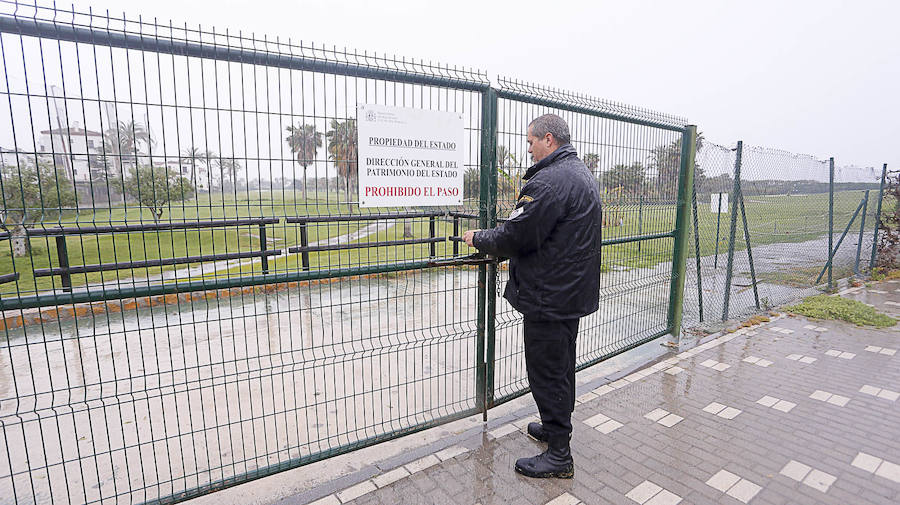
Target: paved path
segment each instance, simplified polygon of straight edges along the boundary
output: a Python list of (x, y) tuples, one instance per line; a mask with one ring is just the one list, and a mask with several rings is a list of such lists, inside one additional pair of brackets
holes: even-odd
[[(799, 317), (778, 316), (764, 325), (713, 337), (690, 350), (663, 358), (627, 375), (596, 380), (579, 389), (579, 403), (573, 416), (575, 472), (574, 480), (536, 480), (519, 476), (512, 470), (516, 458), (537, 453), (543, 448), (523, 434), (524, 426), (533, 418), (533, 406), (491, 421), (483, 428), (433, 444), (428, 451), (404, 453), (369, 466), (357, 473), (277, 502), (282, 504), (309, 503), (422, 503), (639, 504), (643, 505), (704, 504), (900, 504), (900, 327), (883, 330), (862, 329), (839, 322), (810, 321)], [(846, 294), (891, 313), (900, 312), (900, 284), (896, 280)]]

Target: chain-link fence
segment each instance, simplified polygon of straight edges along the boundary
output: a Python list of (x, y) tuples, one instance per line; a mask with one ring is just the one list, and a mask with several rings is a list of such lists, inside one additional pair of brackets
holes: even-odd
[(691, 231), (692, 256), (689, 260), (685, 317), (690, 323), (715, 322), (790, 302), (828, 288), (829, 283), (868, 271), (874, 254), (873, 241), (877, 219), (877, 200), (880, 194), (882, 169), (837, 166), (832, 173), (833, 161), (768, 148), (739, 144), (728, 148), (705, 140), (699, 144), (695, 177), (694, 222)]

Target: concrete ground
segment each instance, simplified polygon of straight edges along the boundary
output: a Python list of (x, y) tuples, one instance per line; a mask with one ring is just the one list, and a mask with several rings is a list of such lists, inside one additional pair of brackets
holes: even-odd
[[(705, 504), (900, 504), (900, 335), (900, 326), (879, 331), (834, 321), (815, 321), (779, 314), (763, 325), (708, 337), (694, 347), (656, 357), (651, 363), (607, 376), (588, 370), (580, 375), (572, 446), (576, 467), (574, 480), (535, 480), (518, 475), (512, 470), (515, 460), (544, 450), (522, 432), (536, 411), (529, 396), (490, 411), (491, 419), (486, 425), (470, 419), (288, 472), (308, 485), (288, 491), (257, 482), (215, 493), (194, 502), (303, 504), (423, 503), (638, 504), (644, 505)], [(890, 314), (900, 313), (900, 281), (891, 281), (841, 292)], [(419, 437), (420, 444), (410, 444), (410, 437)]]

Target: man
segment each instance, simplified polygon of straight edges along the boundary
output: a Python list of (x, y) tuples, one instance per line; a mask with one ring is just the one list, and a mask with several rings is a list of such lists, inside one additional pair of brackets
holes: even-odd
[(572, 430), (571, 417), (575, 400), (575, 347), (579, 318), (598, 310), (602, 216), (599, 185), (571, 145), (568, 126), (562, 118), (551, 113), (535, 118), (528, 126), (527, 142), (535, 164), (524, 175), (526, 183), (508, 220), (492, 230), (469, 230), (462, 236), (467, 244), (489, 254), (510, 258), (509, 277), (504, 296), (514, 308), (523, 314), (526, 368), (529, 382), (542, 422), (528, 424), (528, 434), (539, 441), (548, 443), (548, 450), (534, 457), (518, 459), (515, 466), (516, 471), (530, 477), (573, 478), (574, 467), (569, 444)]

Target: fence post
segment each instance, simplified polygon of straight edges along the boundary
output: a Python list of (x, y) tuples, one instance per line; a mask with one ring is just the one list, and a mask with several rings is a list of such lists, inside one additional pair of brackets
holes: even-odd
[(740, 204), (744, 231), (751, 277), (751, 281), (753, 288), (756, 309), (760, 308), (758, 289), (754, 263), (752, 255), (748, 223), (745, 208), (743, 195), (741, 188), (740, 199)]
[[(476, 398), (483, 415), (483, 420), (487, 422), (487, 411), (493, 399), (496, 293), (496, 264), (479, 265), (478, 272), (477, 307), (477, 331)], [(497, 181), (496, 159), (498, 95), (493, 88), (489, 88), (482, 93), (481, 116), (481, 147), (479, 225), (481, 229), (493, 228), (496, 222)]]
[[(453, 237), (460, 237), (460, 232), (459, 225), (460, 219), (458, 215), (453, 215)], [(454, 240), (452, 245), (453, 249), (453, 256), (457, 256), (459, 253), (459, 241)]]
[(833, 260), (836, 255), (838, 250), (856, 218), (862, 209), (865, 201), (861, 200), (839, 239), (833, 250), (829, 252), (829, 256), (825, 266), (823, 268), (816, 280), (817, 285), (826, 271), (829, 271), (833, 264)]
[[(309, 246), (307, 223), (305, 221), (300, 223), (300, 243), (301, 247), (306, 248)], [(303, 271), (310, 271), (310, 264), (309, 251), (305, 249), (301, 254), (302, 266)]]
[(864, 194), (864, 202), (862, 212), (860, 230), (858, 239), (857, 250), (853, 271), (855, 275), (861, 275), (859, 269), (859, 265), (861, 257), (863, 237), (869, 198), (869, 190), (866, 190)]
[(719, 251), (720, 228), (721, 214), (722, 193), (720, 191), (718, 194), (717, 220), (716, 234), (715, 251), (714, 269), (717, 268), (717, 264)]
[[(638, 233), (639, 237), (643, 235), (642, 228), (643, 206), (644, 200), (644, 196), (640, 194), (639, 209), (639, 214)], [(638, 252), (641, 253), (642, 249), (642, 241), (638, 241)]]
[(833, 288), (833, 266), (831, 260), (831, 256), (833, 253), (833, 224), (834, 202), (834, 159), (832, 156), (829, 160), (829, 201), (828, 224), (828, 250), (829, 258), (827, 268), (827, 291), (831, 292)]
[[(429, 216), (429, 238), (435, 238), (436, 234), (436, 216)], [(436, 243), (431, 241), (429, 250), (431, 259), (436, 256)]]
[(726, 271), (726, 280), (724, 296), (722, 321), (728, 320), (733, 269), (734, 252), (737, 222), (738, 198), (741, 193), (740, 175), (742, 160), (742, 141), (737, 142), (733, 189), (731, 199), (731, 216), (729, 238), (729, 246)]
[(698, 211), (696, 184), (695, 178), (692, 185), (692, 203), (695, 253), (698, 301), (699, 322), (704, 320), (703, 302), (702, 279), (699, 232)]
[(690, 208), (693, 189), (693, 183), (697, 130), (695, 125), (687, 125), (683, 131), (678, 184), (678, 193), (676, 205), (676, 216), (674, 246), (667, 323), (667, 329), (676, 344), (680, 341), (681, 326), (683, 314), (683, 300), (685, 280), (687, 247), (690, 222)]
[[(58, 261), (60, 268), (67, 269), (69, 268), (66, 238), (65, 235), (59, 235), (55, 237), (57, 249)], [(61, 283), (65, 292), (72, 292), (71, 274), (67, 271), (61, 274)]]
[(881, 222), (881, 215), (883, 194), (886, 178), (887, 164), (885, 163), (883, 167), (877, 202), (877, 208), (875, 218), (876, 220), (869, 268), (870, 274), (875, 265), (876, 260), (878, 235)]
[(265, 224), (259, 224), (259, 233), (260, 247), (262, 254), (262, 270), (264, 274), (269, 272), (268, 258), (265, 254), (267, 250), (267, 245), (266, 228)]

